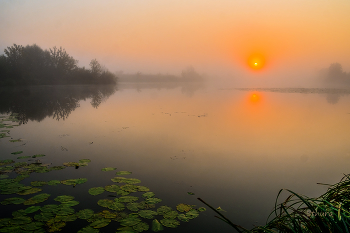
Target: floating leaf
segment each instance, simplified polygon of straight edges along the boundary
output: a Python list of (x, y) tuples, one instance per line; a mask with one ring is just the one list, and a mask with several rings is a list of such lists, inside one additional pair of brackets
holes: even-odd
[(102, 187), (93, 187), (95, 188), (90, 188), (88, 192), (90, 192), (88, 193), (95, 196), (96, 195), (102, 194), (104, 192), (104, 188)]
[(106, 226), (112, 221), (109, 219), (100, 219), (102, 220), (98, 220), (90, 224), (91, 227), (96, 228), (101, 228)]
[(78, 218), (83, 219), (88, 219), (92, 217), (94, 213), (94, 211), (90, 209), (85, 209), (81, 210), (76, 214)]
[(96, 229), (93, 228), (89, 226), (84, 228), (83, 228), (76, 233), (99, 233), (99, 231), (100, 230)]
[(162, 206), (157, 209), (158, 214), (163, 215), (168, 212), (172, 211), (172, 208), (167, 206)]
[(73, 162), (67, 162), (62, 164), (65, 166), (70, 167), (75, 167), (79, 166), (79, 163)]
[(158, 213), (154, 211), (150, 210), (142, 210), (137, 213), (143, 218), (149, 219), (153, 219), (154, 217), (154, 215), (158, 215)]
[(138, 197), (132, 196), (124, 196), (119, 198), (119, 202), (133, 202), (138, 200)]
[(105, 171), (112, 171), (118, 169), (116, 168), (111, 167), (107, 167), (100, 170), (107, 172)]
[(117, 190), (117, 194), (122, 196), (126, 196), (130, 194), (130, 192), (127, 192), (123, 190), (119, 190), (118, 192)]
[(118, 185), (107, 185), (109, 186), (105, 186), (105, 190), (109, 192), (118, 192), (120, 188)]
[(46, 205), (42, 207), (41, 206), (41, 211), (47, 213), (55, 213), (57, 212), (59, 208), (58, 205), (49, 204), (51, 205)]
[(154, 219), (152, 222), (152, 231), (156, 232), (161, 231), (163, 230), (163, 226), (159, 223), (157, 219)]
[(138, 191), (143, 192), (147, 192), (151, 190), (147, 187), (143, 186), (137, 186)]
[(35, 230), (40, 229), (43, 224), (44, 223), (38, 222), (31, 222), (31, 223), (24, 225), (19, 226), (22, 228), (20, 229), (31, 231)]
[(19, 139), (16, 139), (12, 140), (8, 140), (11, 142), (21, 142), (23, 140)]
[(138, 186), (127, 184), (126, 185), (120, 186), (120, 189), (126, 192), (137, 192), (138, 190)]
[(178, 216), (178, 212), (176, 211), (172, 211), (168, 212), (163, 215), (165, 217), (163, 218), (170, 219), (174, 219)]
[(10, 164), (16, 162), (10, 159), (6, 159), (8, 160), (1, 160), (0, 162), (0, 166)]
[(87, 178), (79, 178), (77, 179), (76, 180), (77, 185), (78, 184), (82, 184), (87, 182)]
[(65, 202), (73, 200), (74, 198), (73, 196), (63, 195), (59, 196), (58, 196), (53, 200), (60, 202)]
[(40, 214), (36, 214), (34, 217), (35, 220), (45, 222), (55, 217), (54, 216), (52, 213), (48, 213), (42, 212)]
[(72, 215), (62, 215), (58, 216), (58, 214), (55, 218), (55, 221), (59, 222), (62, 221), (62, 222), (75, 221), (77, 218), (78, 217), (74, 214), (70, 214)]
[(27, 195), (35, 193), (42, 191), (42, 189), (38, 188), (31, 188), (29, 189), (28, 189), (18, 192), (19, 195)]
[(126, 207), (130, 210), (133, 211), (138, 211), (139, 209), (139, 203), (128, 203)]
[(180, 226), (180, 222), (174, 219), (164, 219), (160, 220), (160, 221), (163, 226), (164, 226), (172, 228), (176, 228), (179, 224)]
[(120, 171), (115, 174), (117, 175), (128, 175), (133, 173), (129, 171), (128, 171)]
[(32, 186), (39, 187), (47, 184), (47, 182), (41, 181), (32, 181), (31, 184)]
[(162, 200), (158, 198), (148, 198), (147, 200), (146, 198), (146, 203), (149, 204), (155, 204), (161, 202)]
[(190, 210), (190, 211), (186, 213), (186, 217), (190, 219), (193, 219), (199, 216), (199, 212), (195, 210)]
[(113, 219), (117, 217), (117, 214), (109, 211), (107, 210), (103, 210), (103, 211), (99, 213), (99, 214), (105, 218), (109, 219)]
[(125, 207), (123, 203), (116, 202), (114, 202), (109, 206), (106, 207), (112, 210), (119, 211), (121, 211), (125, 209)]
[(16, 159), (27, 159), (32, 157), (30, 156), (21, 156)]
[(155, 196), (156, 195), (152, 192), (147, 192), (143, 194), (142, 197), (147, 198), (151, 198)]
[(47, 155), (42, 154), (36, 154), (38, 155), (33, 155), (32, 158), (43, 157)]
[(23, 151), (17, 151), (15, 152), (10, 153), (14, 155), (15, 155), (23, 153)]
[(146, 223), (142, 222), (138, 224), (133, 226), (133, 229), (137, 231), (138, 232), (147, 231), (149, 229), (149, 225)]
[(190, 195), (196, 195), (192, 192), (186, 192)]
[(75, 211), (74, 209), (67, 206), (62, 206), (56, 214), (59, 215), (70, 215), (74, 213)]
[(227, 212), (224, 210), (220, 207), (219, 207), (215, 210), (222, 211), (224, 211)]
[(192, 208), (192, 206), (191, 205), (183, 204), (182, 203), (176, 206), (176, 207), (178, 211), (183, 212), (187, 212), (191, 210)]
[(142, 182), (138, 179), (132, 178), (119, 177), (116, 177), (111, 179), (113, 182), (119, 183), (134, 184)]
[(10, 177), (7, 175), (0, 175), (0, 179), (4, 179)]
[(40, 206), (30, 206), (32, 207), (28, 207), (28, 208), (24, 210), (26, 214), (29, 214), (35, 212), (40, 209)]
[(92, 161), (89, 159), (82, 159), (78, 161), (81, 163), (88, 163)]
[(51, 170), (61, 170), (67, 168), (64, 166), (54, 166), (49, 169)]
[(2, 201), (1, 203), (2, 205), (15, 204), (21, 204), (26, 200), (22, 198), (12, 197), (14, 198), (8, 198)]
[(184, 222), (187, 222), (191, 219), (187, 217), (186, 218), (185, 214), (179, 214), (177, 217), (178, 219)]
[(107, 207), (106, 208), (109, 206), (113, 205), (114, 201), (107, 199), (102, 199), (98, 201), (97, 204), (103, 207)]
[(48, 181), (47, 184), (52, 186), (62, 183), (58, 180), (50, 180), (52, 181)]
[(74, 200), (70, 200), (72, 201), (62, 202), (62, 205), (67, 206), (75, 206), (79, 204), (79, 202)]
[(133, 226), (140, 223), (141, 221), (141, 219), (134, 217), (128, 217), (130, 218), (126, 218), (119, 221), (122, 226)]
[(201, 207), (197, 209), (199, 210), (197, 211), (201, 212), (206, 211), (206, 208), (202, 207)]

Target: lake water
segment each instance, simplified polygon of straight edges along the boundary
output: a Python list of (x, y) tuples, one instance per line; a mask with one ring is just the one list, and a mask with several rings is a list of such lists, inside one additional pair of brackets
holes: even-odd
[[(117, 171), (132, 171), (125, 177), (141, 179), (140, 185), (146, 186), (163, 201), (155, 206), (167, 205), (175, 209), (179, 203), (207, 207), (196, 198), (201, 198), (216, 208), (220, 206), (224, 210), (223, 214), (233, 222), (248, 228), (265, 223), (280, 189), (285, 188), (303, 194), (316, 197), (325, 192), (327, 187), (315, 183), (335, 183), (348, 173), (350, 165), (350, 89), (259, 88), (214, 88), (207, 84), (132, 84), (122, 83), (115, 87), (90, 87), (86, 86), (70, 87), (35, 87), (17, 90), (1, 90), (0, 110), (2, 114), (16, 112), (23, 124), (10, 130), (11, 139), (22, 139), (22, 142), (9, 142), (9, 138), (0, 138), (1, 160), (17, 158), (12, 152), (23, 151), (22, 155), (46, 154), (39, 160), (56, 166), (66, 162), (76, 162), (81, 159), (92, 159), (88, 166), (77, 169), (69, 167), (63, 170), (46, 173), (33, 173), (22, 182), (28, 185), (33, 181), (42, 181), (87, 178), (88, 182), (75, 187), (63, 185), (42, 187), (43, 191), (52, 194), (52, 198), (40, 204), (57, 204), (51, 199), (59, 195), (72, 195), (81, 203), (73, 208), (77, 210), (88, 208), (98, 211), (104, 209), (95, 203), (111, 194), (106, 192), (92, 197), (88, 192), (89, 188), (116, 184), (111, 181)], [(183, 223), (176, 229), (166, 228), (164, 232), (232, 232), (232, 228), (214, 217), (215, 213), (208, 208), (195, 219)], [(1, 218), (10, 217), (12, 211), (29, 207), (21, 205), (2, 205)], [(68, 223), (62, 232), (75, 232), (88, 224), (82, 220), (80, 224)], [(107, 227), (101, 228), (101, 232), (116, 232), (111, 224)], [(117, 167), (116, 171), (102, 172), (104, 167)], [(1, 195), (1, 200), (17, 195)], [(12, 172), (9, 177), (17, 176)], [(25, 199), (35, 195), (26, 195)]]

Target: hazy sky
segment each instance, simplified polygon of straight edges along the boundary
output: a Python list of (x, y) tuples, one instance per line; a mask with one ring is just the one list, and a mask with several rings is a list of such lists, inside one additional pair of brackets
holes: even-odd
[[(292, 79), (328, 66), (335, 61), (341, 63), (345, 71), (350, 71), (350, 0), (344, 0), (194, 0), (190, 1), (180, 0), (149, 0), (145, 1), (127, 0), (108, 0), (100, 1), (80, 0), (70, 1), (62, 0), (56, 1), (34, 0), (27, 1), (7, 0), (0, 0), (0, 50), (14, 43), (25, 45), (35, 43), (45, 49), (55, 46), (63, 46), (71, 56), (79, 60), (79, 64), (86, 66), (91, 59), (96, 58), (104, 64), (112, 71), (122, 70), (126, 72), (169, 73), (179, 74), (184, 67), (192, 65), (201, 73), (224, 75), (239, 77), (243, 75), (265, 77), (285, 73), (285, 79)], [(255, 70), (247, 64), (257, 58), (260, 65), (264, 65), (263, 69)]]

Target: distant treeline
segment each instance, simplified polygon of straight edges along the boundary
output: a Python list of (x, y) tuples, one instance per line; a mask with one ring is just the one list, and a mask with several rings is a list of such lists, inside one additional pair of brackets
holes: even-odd
[(117, 74), (119, 78), (118, 80), (122, 82), (190, 82), (203, 81), (203, 79), (202, 75), (198, 74), (193, 67), (187, 67), (187, 68), (183, 70), (180, 77), (178, 76), (167, 74), (143, 74), (139, 72), (140, 73), (132, 74), (123, 74), (123, 72), (121, 72), (117, 73)]
[(71, 56), (62, 48), (53, 47), (48, 50), (44, 50), (35, 44), (24, 46), (14, 44), (14, 45), (5, 49), (4, 54), (0, 55), (0, 86), (33, 85), (45, 85), (68, 84), (116, 84), (116, 76), (101, 66), (97, 60), (93, 59), (90, 63), (90, 69), (83, 68), (77, 66), (78, 61)]
[(338, 85), (336, 86), (343, 85), (349, 85), (350, 87), (350, 73), (348, 73), (344, 72), (341, 64), (337, 63), (332, 63), (329, 68), (321, 71), (321, 77), (325, 83), (332, 85)]

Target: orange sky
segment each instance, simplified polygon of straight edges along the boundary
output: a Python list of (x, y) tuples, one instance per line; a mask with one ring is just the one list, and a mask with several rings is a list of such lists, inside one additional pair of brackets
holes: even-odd
[(123, 1), (42, 1), (0, 1), (0, 50), (14, 43), (25, 45), (36, 43), (44, 49), (55, 46), (62, 46), (83, 65), (87, 65), (92, 58), (96, 58), (113, 71), (122, 70), (129, 72), (179, 73), (185, 66), (192, 65), (200, 72), (237, 74), (248, 73), (254, 75), (247, 63), (251, 55), (258, 54), (263, 58), (265, 64), (262, 70), (265, 75), (291, 70), (310, 71), (328, 67), (332, 62), (340, 62), (346, 71), (350, 71), (350, 13), (350, 2), (346, 0), (299, 0), (289, 1), (267, 0), (263, 1), (253, 0), (237, 1), (239, 0), (199, 1), (171, 0), (167, 1), (153, 0), (142, 2), (133, 0)]

